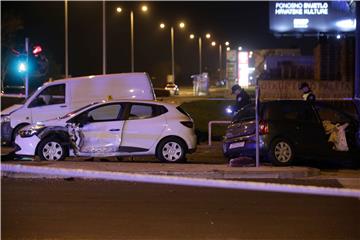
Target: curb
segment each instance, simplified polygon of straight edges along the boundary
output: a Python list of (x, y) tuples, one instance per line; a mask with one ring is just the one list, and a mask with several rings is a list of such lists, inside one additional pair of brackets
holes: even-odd
[(64, 178), (74, 178), (97, 179), (122, 181), (133, 182), (137, 182), (157, 184), (164, 184), (179, 185), (197, 187), (205, 187), (229, 189), (274, 192), (320, 195), (327, 196), (352, 197), (360, 198), (360, 190), (337, 188), (321, 187), (285, 184), (265, 183), (261, 183), (241, 181), (217, 180), (213, 179), (195, 178), (172, 176), (141, 174), (127, 173), (121, 172), (99, 171), (59, 168), (7, 164), (2, 164), (2, 172), (25, 173), (45, 175), (56, 176), (61, 176)]

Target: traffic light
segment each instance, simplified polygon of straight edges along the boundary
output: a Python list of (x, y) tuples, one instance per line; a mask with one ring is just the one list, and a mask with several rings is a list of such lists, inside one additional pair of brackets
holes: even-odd
[(28, 69), (28, 67), (26, 61), (20, 61), (18, 64), (18, 72), (21, 73), (25, 73)]
[(42, 47), (40, 45), (36, 45), (34, 46), (33, 47), (33, 51), (32, 52), (36, 58), (42, 51)]

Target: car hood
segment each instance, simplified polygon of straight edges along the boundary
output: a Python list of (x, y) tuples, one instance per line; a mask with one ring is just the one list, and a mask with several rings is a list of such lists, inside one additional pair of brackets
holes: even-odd
[(52, 119), (44, 121), (38, 122), (35, 124), (33, 125), (43, 125), (47, 127), (48, 126), (66, 126), (66, 120), (67, 122), (68, 118), (63, 119), (55, 118), (56, 119)]
[(23, 107), (23, 105), (21, 104), (16, 104), (14, 105), (13, 105), (7, 108), (2, 111), (1, 110), (1, 115), (8, 115), (14, 112)]

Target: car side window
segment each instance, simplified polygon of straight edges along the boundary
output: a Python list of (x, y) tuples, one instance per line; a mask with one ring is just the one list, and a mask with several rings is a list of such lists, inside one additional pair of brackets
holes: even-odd
[(313, 111), (309, 105), (305, 104), (290, 103), (288, 104), (276, 104), (270, 105), (269, 111), (267, 112), (268, 116), (269, 119), (274, 120), (281, 120), (302, 121), (316, 121), (316, 119)]
[(30, 103), (29, 107), (34, 107), (59, 104), (64, 104), (65, 102), (65, 84), (56, 84), (58, 85), (53, 85), (46, 88)]
[(102, 121), (111, 121), (118, 120), (121, 109), (122, 108), (120, 104), (109, 104), (111, 105), (107, 105), (99, 107), (89, 111), (87, 114), (91, 122)]
[(322, 121), (327, 120), (332, 122), (333, 123), (339, 123), (350, 122), (350, 119), (342, 113), (336, 110), (329, 107), (317, 105), (316, 108), (320, 118)]
[(129, 120), (143, 119), (150, 118), (155, 116), (154, 112), (154, 106), (149, 105), (137, 104), (132, 104), (131, 107), (129, 115)]

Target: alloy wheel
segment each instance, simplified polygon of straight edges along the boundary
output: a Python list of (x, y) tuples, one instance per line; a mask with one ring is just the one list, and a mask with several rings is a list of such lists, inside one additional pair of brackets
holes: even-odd
[(279, 162), (286, 163), (290, 161), (292, 157), (292, 150), (289, 144), (285, 142), (282, 141), (277, 143), (274, 150), (274, 154), (276, 158)]

